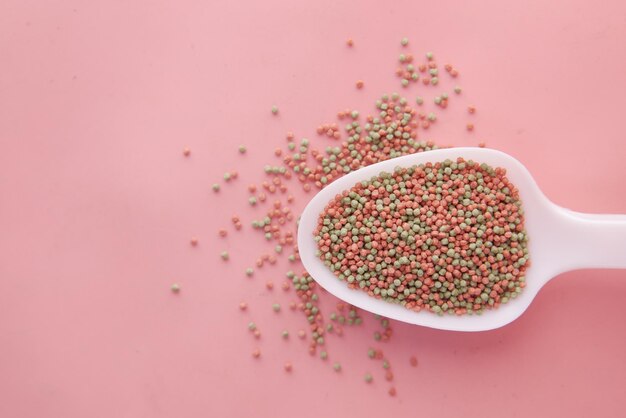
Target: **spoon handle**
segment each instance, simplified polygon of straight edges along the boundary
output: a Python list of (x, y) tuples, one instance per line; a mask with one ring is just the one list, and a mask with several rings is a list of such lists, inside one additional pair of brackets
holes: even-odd
[(626, 268), (626, 215), (590, 214), (580, 213), (557, 207), (556, 210), (560, 212), (559, 221), (559, 228), (561, 236), (557, 247), (559, 255), (563, 255), (560, 267), (562, 272), (572, 270), (591, 268), (612, 268), (619, 269)]

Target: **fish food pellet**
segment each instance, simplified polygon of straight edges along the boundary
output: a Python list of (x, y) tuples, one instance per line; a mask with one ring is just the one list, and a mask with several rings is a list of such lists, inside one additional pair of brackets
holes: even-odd
[(413, 367), (417, 367), (418, 363), (418, 361), (416, 357), (415, 356), (411, 356), (409, 360), (410, 365)]
[(212, 190), (215, 192), (219, 192), (221, 187), (220, 186), (219, 184), (215, 183), (212, 186)]
[(275, 105), (271, 107), (271, 113), (275, 115), (277, 115), (279, 111), (278, 107)]
[(433, 313), (469, 314), (495, 308), (518, 295), (525, 286), (525, 271), (529, 263), (524, 217), (518, 191), (507, 179), (505, 170), (459, 158), (455, 161), (448, 160), (405, 168), (398, 168), (392, 173), (384, 173), (362, 182), (334, 198), (320, 215), (314, 234), (320, 258), (340, 280), (345, 281), (349, 288), (361, 290), (378, 299), (402, 305), (414, 311), (426, 310)]
[(179, 293), (180, 291), (180, 285), (176, 283), (173, 283), (170, 288), (173, 293)]
[(373, 377), (370, 373), (366, 373), (364, 376), (364, 381), (367, 383), (371, 383), (373, 381)]
[(249, 322), (248, 327), (249, 330), (252, 331), (256, 330), (257, 328), (256, 324), (253, 322)]
[(189, 148), (184, 148), (183, 153), (184, 156), (186, 157), (190, 156), (191, 152)]
[(288, 339), (289, 335), (289, 331), (285, 330), (283, 330), (281, 334), (282, 338), (284, 339)]
[(194, 237), (190, 239), (190, 242), (191, 246), (195, 246), (194, 247), (198, 245), (199, 241), (197, 238)]
[(337, 362), (336, 361), (333, 365), (333, 368), (335, 372), (340, 372), (341, 370), (341, 364)]
[(406, 38), (402, 38), (401, 43), (402, 46), (407, 46), (409, 42), (408, 38), (404, 37)]
[(253, 350), (252, 355), (255, 358), (259, 358), (261, 355), (261, 353), (260, 349), (256, 348), (258, 349)]
[(272, 306), (272, 310), (275, 312), (280, 312), (281, 309), (280, 304), (276, 303), (275, 302)]
[(227, 251), (223, 251), (220, 255), (223, 260), (225, 261), (229, 260), (229, 256), (230, 257), (228, 252)]
[(290, 362), (286, 362), (284, 366), (285, 371), (287, 372), (291, 372), (293, 367), (291, 363)]
[(240, 302), (239, 307), (240, 310), (244, 311), (246, 310), (248, 305), (247, 304), (246, 302)]
[(240, 145), (238, 148), (239, 153), (244, 154), (247, 152), (247, 148), (243, 145)]
[(249, 277), (250, 277), (254, 274), (254, 270), (252, 268), (248, 268), (245, 270), (245, 274)]

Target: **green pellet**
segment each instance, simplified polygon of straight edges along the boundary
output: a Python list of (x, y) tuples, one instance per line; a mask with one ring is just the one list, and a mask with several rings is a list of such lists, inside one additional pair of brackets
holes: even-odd
[(339, 362), (335, 362), (333, 365), (333, 370), (334, 368), (335, 372), (340, 372), (342, 368), (340, 363)]
[(272, 306), (273, 311), (275, 312), (279, 312), (281, 309), (281, 308), (280, 304), (276, 303), (275, 302)]
[(245, 274), (250, 277), (251, 276), (255, 273), (254, 272), (253, 268), (248, 268), (245, 270)]
[(275, 115), (278, 114), (279, 110), (277, 106), (275, 105), (274, 104), (271, 108), (271, 113)]
[(403, 46), (407, 46), (409, 42), (408, 37), (407, 39), (406, 37), (401, 39), (401, 45)]
[(373, 381), (373, 377), (370, 373), (366, 373), (364, 376), (364, 379), (366, 383), (371, 383)]
[(281, 334), (283, 339), (287, 339), (289, 336), (289, 331), (287, 330), (283, 330)]
[(247, 152), (247, 148), (243, 145), (240, 145), (238, 148), (239, 153), (244, 154)]
[(175, 283), (171, 285), (171, 291), (174, 293), (179, 293), (181, 288), (180, 289), (180, 285), (176, 283)]
[(256, 330), (257, 328), (256, 324), (253, 322), (249, 322), (248, 327), (249, 330), (252, 331)]
[(220, 255), (222, 259), (226, 261), (227, 260), (229, 260), (229, 253), (227, 251), (223, 251)]
[(215, 183), (212, 186), (212, 190), (215, 192), (219, 192), (221, 188), (221, 186), (219, 184)]
[(255, 206), (257, 203), (257, 198), (253, 196), (251, 196), (248, 200), (248, 201), (251, 206)]
[(326, 360), (328, 356), (327, 352), (323, 350), (320, 353), (320, 357), (322, 360)]

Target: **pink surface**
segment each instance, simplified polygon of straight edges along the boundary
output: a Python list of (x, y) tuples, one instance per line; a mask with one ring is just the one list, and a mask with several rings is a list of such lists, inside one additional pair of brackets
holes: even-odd
[[(293, 332), (304, 325), (302, 317), (285, 311), (278, 322), (269, 306), (275, 299), (287, 304), (279, 290), (274, 297), (259, 284), (267, 278), (279, 282), (285, 268), (266, 269), (250, 284), (241, 272), (264, 247), (262, 237), (249, 233), (219, 241), (215, 235), (236, 208), (246, 221), (257, 214), (245, 204), (241, 187), (256, 178), (287, 130), (316, 139), (313, 128), (345, 106), (369, 112), (378, 95), (400, 89), (393, 73), (401, 37), (409, 36), (414, 53), (430, 51), (461, 69), (459, 83), (466, 91), (458, 103), (477, 105), (476, 133), (464, 132), (462, 106), (448, 108), (445, 122), (430, 132), (439, 144), (475, 145), (480, 139), (523, 160), (552, 200), (577, 211), (626, 213), (624, 110), (626, 106), (626, 54), (624, 49), (626, 4), (622, 1), (429, 2), (306, 2), (107, 1), (93, 2), (7, 0), (0, 5), (0, 369), (0, 417), (283, 417), (398, 416), (477, 417), (526, 416), (622, 417), (626, 375), (626, 273), (622, 271), (583, 271), (566, 274), (549, 283), (523, 317), (504, 329), (478, 334), (450, 333), (394, 323), (394, 340), (383, 348), (393, 362), (398, 396), (390, 399), (380, 371), (364, 353), (372, 341), (372, 320), (331, 346), (331, 359), (341, 361), (345, 369), (339, 376), (323, 361), (309, 358), (304, 342), (276, 337), (284, 326)], [(238, 166), (241, 179), (216, 200), (209, 188), (225, 171)], [(257, 345), (245, 328), (251, 317), (263, 328), (262, 361), (253, 361), (249, 352)], [(251, 313), (241, 314), (236, 307), (242, 297), (250, 302)], [(221, 263), (218, 253), (226, 247), (232, 254), (231, 264)], [(421, 359), (418, 369), (408, 368), (408, 357), (414, 353)], [(373, 371), (375, 380), (371, 387), (361, 382), (364, 372)], [(292, 375), (285, 375), (281, 364), (288, 359), (295, 365)], [(182, 285), (178, 297), (168, 290), (174, 280)], [(240, 142), (249, 146), (244, 158), (235, 149)], [(268, 112), (274, 102), (281, 108), (277, 119)], [(200, 237), (198, 249), (188, 246), (190, 236)], [(189, 160), (180, 155), (185, 145), (193, 150)], [(362, 92), (353, 87), (357, 78), (366, 81)], [(344, 46), (348, 36), (356, 40), (353, 51)], [(307, 202), (302, 194), (296, 202), (300, 208)]]

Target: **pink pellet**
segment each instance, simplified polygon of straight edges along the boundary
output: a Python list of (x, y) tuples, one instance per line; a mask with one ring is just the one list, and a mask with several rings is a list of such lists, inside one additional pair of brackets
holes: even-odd
[(221, 229), (218, 231), (218, 235), (221, 237), (226, 237), (227, 235), (228, 234), (226, 229)]
[(243, 311), (247, 310), (248, 305), (247, 304), (246, 302), (240, 302), (239, 307), (239, 309)]
[(259, 358), (261, 356), (261, 352), (259, 348), (253, 350), (252, 355), (255, 358)]
[(190, 244), (195, 247), (196, 246), (197, 246), (199, 242), (197, 238), (194, 237), (190, 239)]
[(266, 287), (268, 290), (272, 290), (274, 287), (274, 285), (272, 281), (267, 281), (266, 283)]

